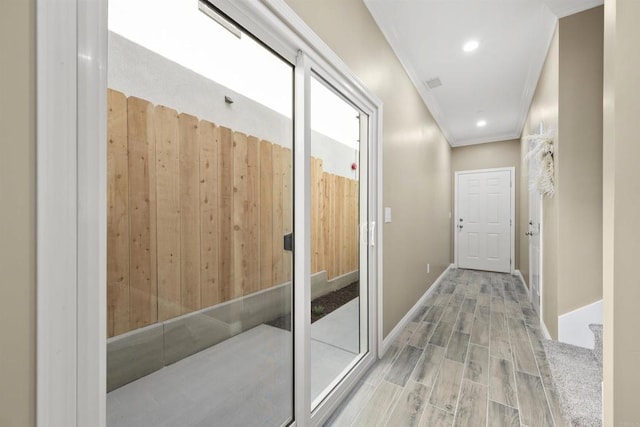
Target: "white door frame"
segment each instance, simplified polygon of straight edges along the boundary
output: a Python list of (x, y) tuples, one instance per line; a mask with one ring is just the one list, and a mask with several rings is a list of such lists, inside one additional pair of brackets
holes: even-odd
[(454, 241), (454, 267), (458, 269), (458, 235), (456, 227), (457, 226), (458, 212), (458, 181), (459, 175), (474, 173), (500, 172), (507, 171), (510, 173), (510, 241), (510, 274), (515, 274), (515, 167), (507, 167), (503, 168), (496, 168), (472, 170), (454, 171), (454, 215), (452, 227), (453, 227)]
[[(39, 427), (106, 426), (106, 142), (107, 0), (36, 0), (37, 70), (37, 401), (36, 419)], [(382, 319), (382, 229), (372, 226), (382, 222), (382, 102), (366, 88), (341, 60), (291, 9), (283, 0), (212, 0), (215, 4), (285, 58), (307, 70), (311, 67), (357, 104), (369, 117), (369, 227), (372, 231), (369, 248), (369, 351), (340, 388), (310, 415), (310, 400), (306, 394), (296, 395), (294, 412), (299, 425), (321, 424), (377, 357)], [(309, 253), (310, 229), (308, 194), (304, 196), (304, 186), (297, 186), (295, 207), (296, 247), (294, 276), (300, 285), (310, 281)], [(296, 120), (295, 136), (305, 139), (296, 143), (295, 177), (305, 183), (309, 180), (308, 121)], [(296, 391), (302, 390), (308, 378), (308, 353), (295, 362)], [(305, 313), (295, 319), (304, 323), (296, 328), (296, 346), (306, 347), (305, 340), (310, 336)], [(308, 102), (308, 90), (296, 93), (295, 112), (304, 118)], [(307, 301), (308, 293), (298, 291), (295, 298)], [(296, 71), (296, 80), (308, 78)]]
[[(544, 229), (543, 207), (544, 201), (544, 197), (540, 195), (539, 214), (540, 221), (539, 240), (539, 259), (538, 263), (539, 267), (539, 274), (538, 283), (540, 300), (539, 305), (539, 311), (538, 315), (546, 337), (551, 339), (543, 319), (544, 305), (544, 288), (543, 267), (544, 269), (543, 257), (544, 245), (543, 247)], [(532, 264), (531, 259), (532, 255), (530, 239), (528, 243), (529, 251), (529, 296), (531, 303), (533, 300), (533, 289), (531, 277), (532, 275)], [(529, 188), (529, 192), (536, 191)], [(529, 210), (531, 208), (529, 202)]]

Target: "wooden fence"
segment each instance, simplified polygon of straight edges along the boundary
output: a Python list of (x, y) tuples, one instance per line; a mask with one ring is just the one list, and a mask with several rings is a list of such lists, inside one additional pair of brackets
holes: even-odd
[[(107, 284), (109, 337), (262, 290), (292, 280), (292, 254), (283, 250), (283, 235), (292, 231), (292, 158), (290, 149), (157, 105), (109, 89), (108, 96), (108, 189)], [(321, 159), (312, 159), (312, 272), (326, 270), (330, 279), (358, 269), (358, 181), (323, 172)]]

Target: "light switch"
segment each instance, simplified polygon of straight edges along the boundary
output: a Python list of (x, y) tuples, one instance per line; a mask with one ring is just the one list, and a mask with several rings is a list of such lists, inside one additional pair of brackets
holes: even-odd
[(391, 223), (391, 208), (389, 207), (385, 207), (385, 223)]

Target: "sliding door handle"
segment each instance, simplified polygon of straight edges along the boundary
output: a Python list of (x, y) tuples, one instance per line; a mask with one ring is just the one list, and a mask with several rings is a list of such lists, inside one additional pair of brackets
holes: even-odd
[(294, 246), (293, 233), (289, 233), (284, 235), (284, 250), (293, 252), (294, 248)]

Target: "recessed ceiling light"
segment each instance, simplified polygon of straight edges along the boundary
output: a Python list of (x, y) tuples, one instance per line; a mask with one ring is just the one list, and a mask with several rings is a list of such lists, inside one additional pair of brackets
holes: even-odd
[(463, 45), (463, 50), (466, 52), (471, 52), (475, 50), (479, 47), (479, 42), (476, 40), (470, 40)]
[(485, 127), (487, 123), (486, 120), (480, 120), (476, 123), (477, 127)]

